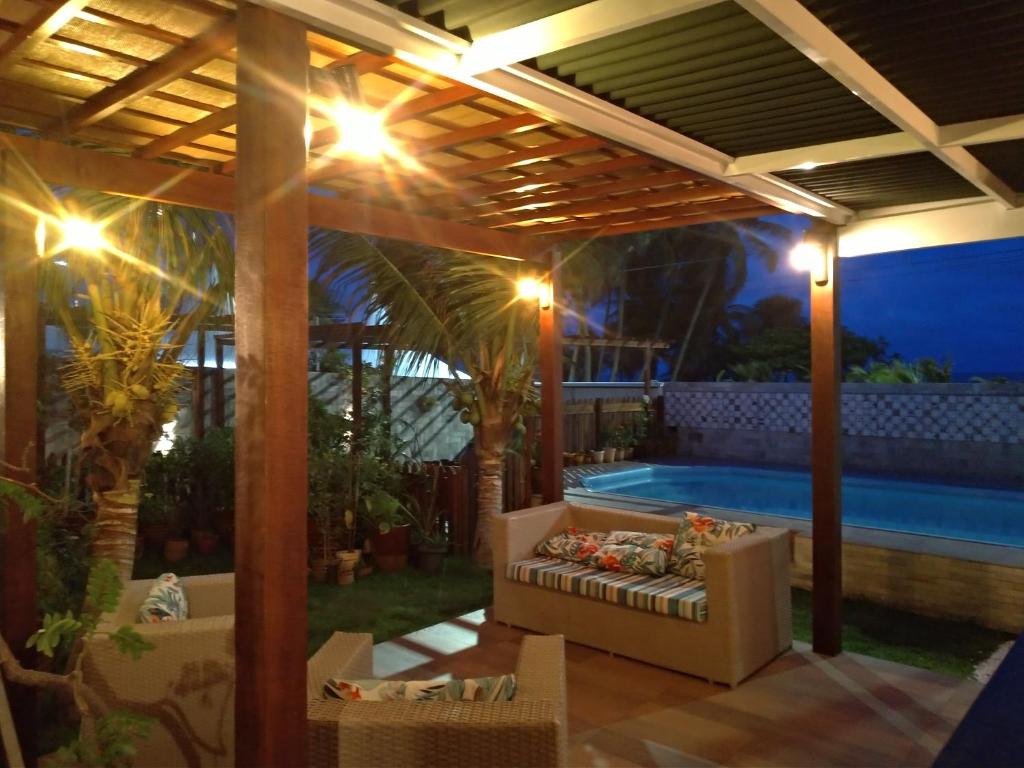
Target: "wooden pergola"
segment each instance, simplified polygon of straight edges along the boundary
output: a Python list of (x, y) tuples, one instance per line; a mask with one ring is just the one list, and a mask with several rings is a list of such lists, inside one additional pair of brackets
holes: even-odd
[[(774, 172), (791, 167), (779, 152), (739, 157), (713, 149), (607, 99), (513, 62), (598, 43), (716, 3), (690, 0), (654, 3), (639, 12), (629, 0), (599, 0), (552, 7), (496, 35), (519, 33), (480, 50), (472, 25), (458, 34), (378, 0), (263, 0), (258, 4), (225, 0), (16, 0), (0, 8), (0, 156), (0, 190), (25, 201), (37, 199), (48, 185), (69, 186), (232, 213), (236, 222), (236, 534), (237, 755), (240, 765), (301, 765), (305, 731), (307, 243), (309, 225), (530, 262), (559, 290), (560, 242), (763, 215), (780, 210), (813, 215), (830, 224), (818, 236), (828, 247), (828, 274), (812, 284), (814, 472), (815, 649), (838, 653), (841, 599), (836, 255), (836, 225), (850, 222), (853, 210)], [(34, 477), (35, 402), (38, 310), (31, 220), (15, 206), (0, 204), (0, 321), (3, 458)], [(1008, 187), (965, 158), (962, 144), (943, 146), (934, 123), (925, 122), (837, 47), (835, 35), (791, 0), (741, 0), (767, 30), (813, 59), (823, 46), (833, 55), (814, 62), (843, 84), (856, 83), (886, 115), (903, 107), (904, 138), (857, 148), (861, 158), (929, 151), (1005, 208), (1010, 200)], [(540, 313), (544, 500), (562, 498), (560, 317), (557, 302)], [(16, 648), (34, 628), (33, 529), (12, 515), (3, 543), (2, 630)], [(379, 112), (402, 157), (362, 160), (335, 151), (340, 132), (328, 109), (355, 71), (364, 103)], [(843, 163), (839, 140), (822, 153), (825, 163)], [(809, 131), (801, 128), (790, 147), (795, 151)], [(1020, 221), (1001, 221), (1002, 231), (1020, 229)], [(634, 80), (648, 71), (638, 59)]]

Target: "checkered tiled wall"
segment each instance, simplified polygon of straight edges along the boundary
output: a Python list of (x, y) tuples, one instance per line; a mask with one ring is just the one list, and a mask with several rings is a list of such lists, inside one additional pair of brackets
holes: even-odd
[[(842, 400), (844, 434), (855, 436), (1024, 444), (1024, 385), (1003, 385), (986, 389), (984, 385), (907, 385), (903, 392), (890, 385), (844, 385)], [(748, 430), (797, 433), (810, 433), (810, 395), (807, 385), (766, 385), (723, 383), (691, 384), (667, 385), (665, 395), (666, 425), (692, 429)]]

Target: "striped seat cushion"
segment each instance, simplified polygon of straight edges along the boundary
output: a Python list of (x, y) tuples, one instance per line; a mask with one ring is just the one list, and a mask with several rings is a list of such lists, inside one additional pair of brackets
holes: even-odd
[(654, 576), (602, 570), (577, 563), (548, 557), (538, 557), (508, 564), (505, 576), (512, 580), (584, 596), (655, 613), (701, 622), (706, 621), (707, 609), (705, 586), (702, 580), (689, 579), (673, 574)]

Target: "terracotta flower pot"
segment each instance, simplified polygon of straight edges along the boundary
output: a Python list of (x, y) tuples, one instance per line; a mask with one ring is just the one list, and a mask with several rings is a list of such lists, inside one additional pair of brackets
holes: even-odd
[(158, 551), (161, 551), (170, 534), (170, 527), (164, 523), (147, 523), (142, 532), (146, 545)]
[(318, 558), (313, 561), (311, 570), (313, 579), (318, 582), (322, 583), (327, 581), (330, 567), (332, 566), (334, 561), (330, 559)]
[(599, 449), (589, 451), (591, 460), (592, 464), (600, 464), (604, 462), (604, 450)]
[(634, 458), (635, 450), (633, 446), (628, 446), (625, 450), (625, 460), (631, 460)]
[(604, 455), (604, 463), (611, 463), (615, 461), (616, 452), (616, 448), (612, 447), (606, 447), (603, 449)]
[(384, 573), (391, 573), (403, 570), (407, 567), (408, 561), (410, 525), (402, 525), (393, 527), (386, 534), (375, 530), (371, 535), (375, 567)]
[(336, 553), (338, 565), (337, 570), (337, 578), (338, 584), (343, 585), (353, 584), (355, 577), (355, 569), (362, 553), (358, 550), (343, 550)]
[(621, 461), (625, 459), (625, 448), (621, 447), (615, 449), (615, 461)]
[(218, 533), (212, 530), (204, 529), (192, 529), (190, 537), (193, 550), (199, 554), (204, 555), (210, 555), (216, 550), (219, 543), (220, 538)]
[(187, 556), (189, 547), (189, 540), (175, 536), (166, 540), (163, 551), (165, 560), (172, 563), (181, 561)]

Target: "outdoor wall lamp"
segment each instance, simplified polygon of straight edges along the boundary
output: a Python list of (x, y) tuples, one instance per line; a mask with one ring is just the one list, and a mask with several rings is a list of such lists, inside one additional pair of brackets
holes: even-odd
[(525, 301), (536, 301), (540, 309), (550, 309), (552, 305), (553, 299), (552, 286), (550, 282), (539, 279), (535, 277), (522, 277), (517, 282), (517, 297)]
[(790, 263), (793, 268), (799, 271), (809, 272), (815, 283), (819, 285), (825, 285), (828, 281), (828, 257), (825, 248), (819, 243), (805, 240), (797, 244), (790, 253)]

